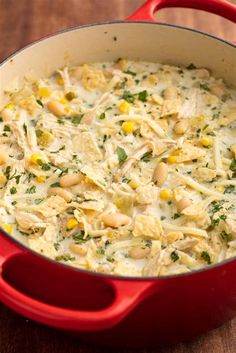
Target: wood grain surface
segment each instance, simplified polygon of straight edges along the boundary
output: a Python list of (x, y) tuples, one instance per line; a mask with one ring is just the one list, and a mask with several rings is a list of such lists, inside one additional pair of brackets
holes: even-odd
[[(81, 24), (103, 21), (123, 19), (133, 12), (144, 0), (15, 0), (0, 0), (0, 61), (16, 50), (41, 37), (63, 29)], [(51, 329), (27, 320), (0, 304), (0, 353), (49, 353), (108, 353), (112, 352), (123, 353), (135, 353), (138, 351), (125, 349), (113, 350), (84, 343)], [(211, 33), (228, 40), (236, 40), (236, 26), (220, 17), (199, 11), (178, 9), (166, 9), (161, 11), (156, 16), (159, 21), (173, 23), (195, 28)], [(236, 353), (236, 319), (216, 330), (187, 344), (179, 344), (174, 347), (160, 350), (142, 350), (140, 353)]]

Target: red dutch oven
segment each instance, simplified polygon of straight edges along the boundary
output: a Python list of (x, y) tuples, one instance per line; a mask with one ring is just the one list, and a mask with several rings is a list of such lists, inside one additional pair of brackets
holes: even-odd
[[(232, 258), (217, 265), (211, 265), (205, 269), (185, 274), (156, 278), (128, 278), (94, 273), (74, 268), (58, 263), (28, 249), (2, 231), (0, 237), (0, 301), (27, 318), (65, 331), (91, 341), (120, 346), (156, 346), (188, 339), (217, 327), (236, 315), (236, 258)], [(149, 0), (126, 21), (106, 23), (77, 27), (54, 35), (37, 42), (14, 54), (3, 62), (0, 67), (1, 82), (0, 95), (1, 102), (5, 100), (4, 90), (10, 87), (19, 87), (28, 71), (37, 78), (50, 74), (59, 67), (93, 61), (107, 61), (123, 57), (135, 60), (139, 59), (174, 64), (186, 65), (192, 63), (200, 67), (210, 68), (213, 72), (236, 85), (236, 50), (234, 45), (207, 34), (181, 27), (154, 22), (154, 12), (163, 7), (186, 7), (204, 10), (223, 16), (236, 23), (236, 6), (224, 0)]]

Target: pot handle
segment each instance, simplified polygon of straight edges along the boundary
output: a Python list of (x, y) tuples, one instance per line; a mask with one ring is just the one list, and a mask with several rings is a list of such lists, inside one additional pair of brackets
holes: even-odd
[(27, 255), (27, 250), (15, 244), (9, 239), (5, 238), (5, 234), (1, 234), (2, 238), (0, 242), (1, 244), (0, 252), (3, 256), (0, 255), (0, 301), (19, 313), (28, 318), (44, 324), (67, 330), (95, 331), (99, 331), (112, 328), (128, 315), (137, 305), (149, 295), (154, 292), (154, 285), (153, 281), (142, 281), (122, 279), (107, 279), (107, 283), (111, 288), (113, 292), (113, 300), (107, 307), (100, 310), (88, 311), (69, 309), (51, 305), (33, 298), (15, 288), (4, 279), (2, 268), (10, 258), (20, 255)]
[(156, 21), (154, 15), (158, 10), (162, 8), (173, 7), (190, 8), (195, 9), (202, 10), (219, 15), (233, 22), (236, 22), (236, 5), (231, 3), (226, 0), (147, 0), (140, 8), (136, 10), (134, 14), (127, 18), (127, 20), (132, 21)]

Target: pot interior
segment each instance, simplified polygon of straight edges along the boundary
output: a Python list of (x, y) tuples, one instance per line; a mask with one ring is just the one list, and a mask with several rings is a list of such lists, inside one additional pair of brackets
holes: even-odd
[(11, 56), (0, 66), (0, 106), (7, 101), (7, 96), (4, 92), (18, 89), (23, 85), (24, 77), (35, 80), (49, 75), (55, 70), (64, 66), (84, 63), (115, 60), (121, 57), (133, 60), (144, 60), (184, 66), (193, 63), (199, 67), (205, 67), (209, 69), (217, 76), (222, 77), (231, 84), (236, 83), (236, 53), (235, 46), (206, 34), (192, 30), (160, 23), (132, 22), (119, 22), (93, 25), (71, 29), (44, 39), (33, 44)]

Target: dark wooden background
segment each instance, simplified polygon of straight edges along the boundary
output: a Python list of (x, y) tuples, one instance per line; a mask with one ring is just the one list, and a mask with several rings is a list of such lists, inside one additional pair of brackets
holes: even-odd
[[(144, 0), (0, 0), (0, 61), (14, 51), (41, 37), (65, 28), (83, 24), (102, 21), (123, 19), (133, 12)], [(26, 320), (0, 304), (0, 353), (76, 353), (122, 353), (136, 353), (136, 350), (113, 350), (84, 343), (51, 329)], [(168, 9), (162, 11), (156, 16), (159, 21), (174, 23), (196, 28), (206, 31), (229, 40), (236, 40), (236, 26), (229, 22), (217, 16), (191, 10)], [(158, 350), (158, 353), (236, 353), (236, 319), (216, 330), (187, 344), (181, 344), (168, 349)], [(143, 350), (140, 353), (157, 353), (157, 350)]]

